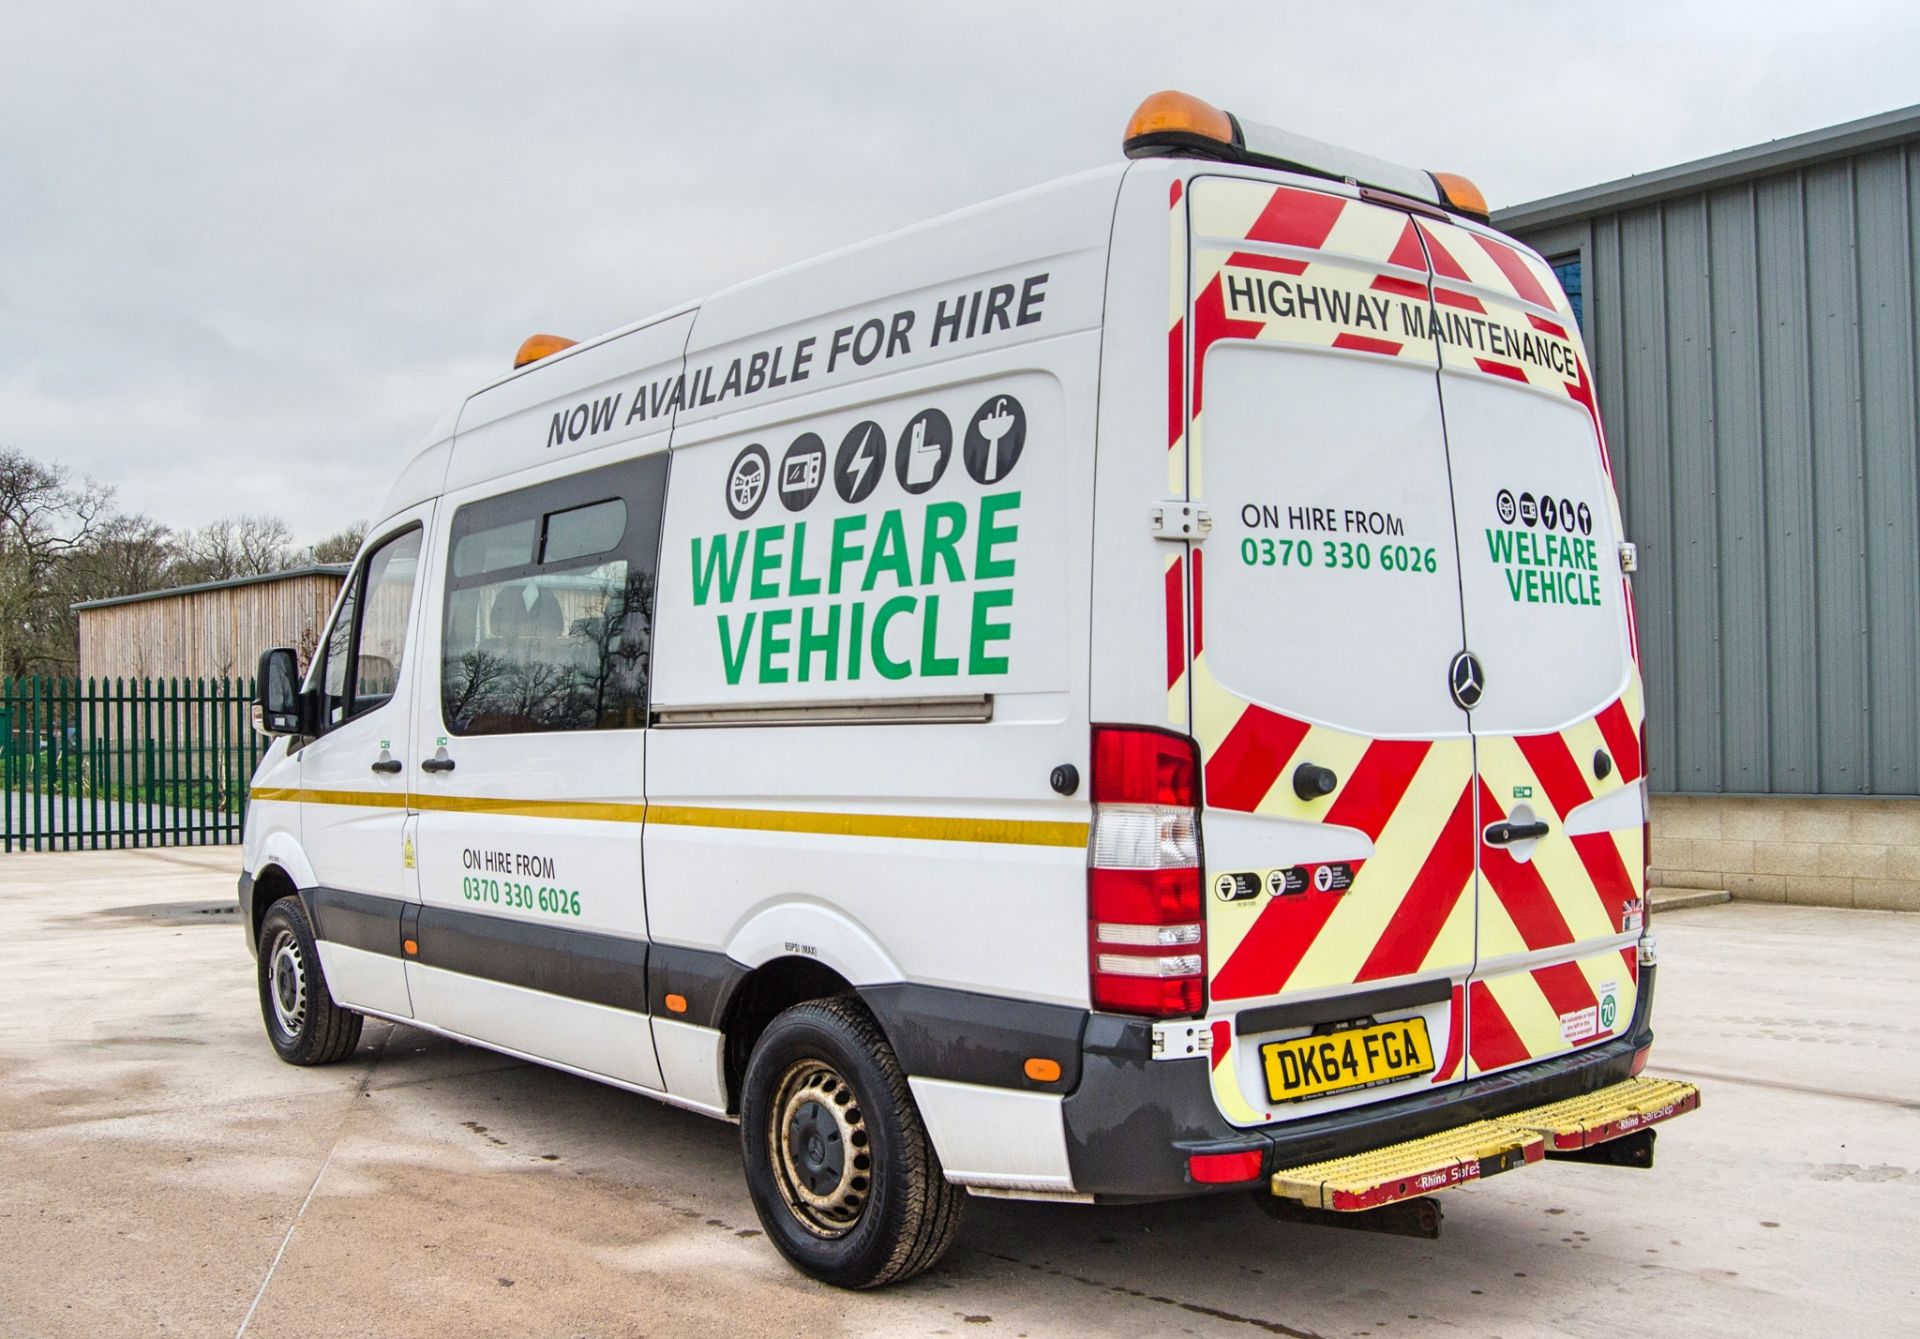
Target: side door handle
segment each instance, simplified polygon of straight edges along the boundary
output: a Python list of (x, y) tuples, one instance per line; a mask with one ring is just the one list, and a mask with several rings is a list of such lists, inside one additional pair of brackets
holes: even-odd
[(1524, 824), (1500, 822), (1488, 826), (1483, 833), (1483, 839), (1487, 844), (1495, 846), (1507, 846), (1521, 841), (1545, 836), (1549, 830), (1549, 824), (1543, 820)]
[(435, 757), (423, 760), (421, 764), (422, 770), (435, 773), (451, 772), (455, 767), (455, 761), (450, 758)]
[(371, 763), (371, 770), (377, 773), (390, 774), (397, 774), (403, 770), (403, 764), (399, 759), (386, 758)]

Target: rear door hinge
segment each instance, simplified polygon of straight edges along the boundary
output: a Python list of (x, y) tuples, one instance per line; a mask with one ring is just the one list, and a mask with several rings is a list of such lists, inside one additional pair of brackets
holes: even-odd
[(1621, 541), (1618, 547), (1620, 569), (1622, 573), (1630, 575), (1636, 573), (1638, 569), (1637, 545), (1631, 542)]
[(1154, 504), (1150, 511), (1150, 528), (1156, 538), (1174, 541), (1199, 541), (1204, 539), (1210, 531), (1212, 524), (1211, 512), (1202, 504), (1188, 501), (1166, 500)]

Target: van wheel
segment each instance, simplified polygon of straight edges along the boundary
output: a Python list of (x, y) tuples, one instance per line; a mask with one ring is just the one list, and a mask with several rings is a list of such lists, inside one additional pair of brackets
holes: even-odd
[(308, 918), (298, 898), (290, 896), (273, 903), (265, 915), (260, 933), (257, 975), (262, 1014), (270, 1040), (279, 1056), (290, 1064), (306, 1066), (334, 1063), (351, 1054), (361, 1037), (363, 1016), (335, 1005), (327, 985)]
[(776, 1016), (755, 1045), (742, 1085), (742, 1146), (748, 1186), (761, 1222), (777, 1248), (800, 1270), (825, 1282), (847, 1288), (870, 1288), (912, 1277), (936, 1263), (957, 1237), (966, 1192), (948, 1184), (914, 1105), (905, 1076), (872, 1016), (854, 999), (842, 997), (804, 1002)]

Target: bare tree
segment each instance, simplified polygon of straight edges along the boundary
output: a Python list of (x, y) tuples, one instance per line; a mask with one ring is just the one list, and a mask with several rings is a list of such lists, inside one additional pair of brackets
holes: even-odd
[(60, 577), (63, 563), (92, 544), (108, 518), (112, 489), (87, 480), (75, 485), (64, 467), (43, 463), (15, 449), (0, 450), (0, 672), (13, 675), (70, 670), (78, 660)]
[(364, 539), (367, 527), (365, 521), (355, 521), (310, 547), (309, 552), (312, 561), (316, 563), (350, 563), (356, 555)]
[(72, 554), (64, 565), (65, 592), (70, 601), (96, 600), (151, 591), (168, 585), (176, 556), (175, 539), (168, 528), (142, 515), (114, 515), (101, 522), (87, 547)]
[(292, 534), (286, 523), (277, 516), (248, 514), (210, 522), (189, 533), (179, 543), (179, 557), (171, 574), (174, 584), (189, 584), (265, 574), (287, 568), (293, 563)]

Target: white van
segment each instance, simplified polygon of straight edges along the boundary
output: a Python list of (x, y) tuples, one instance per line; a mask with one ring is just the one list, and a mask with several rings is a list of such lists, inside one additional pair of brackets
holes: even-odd
[(1241, 1188), (1305, 1216), (1374, 1209), (1551, 1155), (1647, 1166), (1654, 1123), (1698, 1102), (1688, 1085), (1644, 1079), (1655, 950), (1646, 929), (1642, 706), (1625, 544), (1586, 358), (1569, 304), (1542, 258), (1492, 230), (1471, 183), (1361, 158), (1161, 93), (1142, 106), (1125, 139), (1128, 159), (763, 278), (588, 342), (531, 339), (513, 371), (464, 400), (401, 471), (302, 683), (289, 649), (262, 657), (262, 727), (279, 735), (254, 777), (240, 893), (272, 1044), (297, 1065), (349, 1055), (365, 1015), (400, 1021), (739, 1122), (750, 1189), (771, 1240), (801, 1270), (848, 1287), (906, 1278), (940, 1258), (968, 1194), (1115, 1202)]

